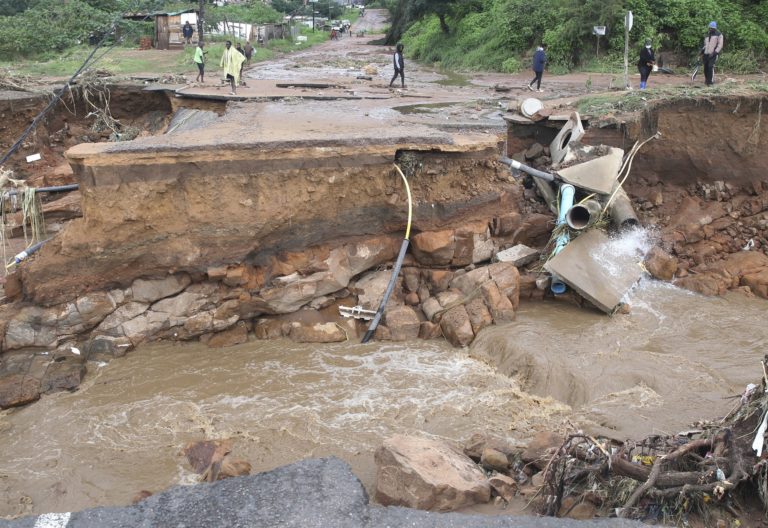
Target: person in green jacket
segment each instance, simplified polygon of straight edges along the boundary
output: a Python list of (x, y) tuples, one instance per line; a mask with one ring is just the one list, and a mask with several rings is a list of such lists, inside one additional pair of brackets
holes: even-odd
[(196, 78), (196, 82), (204, 83), (204, 75), (205, 59), (204, 55), (208, 52), (203, 50), (204, 44), (201, 40), (196, 48), (194, 57), (194, 61), (198, 68), (199, 72)]

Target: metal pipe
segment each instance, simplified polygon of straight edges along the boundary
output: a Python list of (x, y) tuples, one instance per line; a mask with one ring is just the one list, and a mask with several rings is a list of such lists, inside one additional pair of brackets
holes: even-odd
[(634, 210), (632, 203), (623, 188), (619, 187), (615, 192), (614, 199), (609, 207), (609, 212), (611, 216), (612, 222), (617, 229), (624, 229), (639, 226), (640, 222)]
[(587, 200), (581, 203), (575, 204), (566, 214), (565, 220), (567, 224), (571, 229), (578, 230), (582, 230), (590, 226), (598, 219), (601, 212), (601, 204), (595, 200)]
[(523, 164), (515, 160), (503, 156), (498, 158), (499, 161), (515, 169), (523, 171), (532, 176), (537, 177), (549, 182), (555, 181), (555, 177), (553, 174), (545, 172)]
[[(79, 184), (70, 184), (68, 185), (49, 187), (34, 188), (36, 193), (45, 192), (63, 192), (75, 190), (79, 189)], [(24, 192), (23, 190), (10, 190), (3, 193), (5, 195), (10, 196), (20, 194)]]
[(403, 180), (406, 190), (408, 198), (408, 217), (405, 235), (399, 254), (394, 267), (385, 293), (375, 315), (368, 328), (361, 342), (365, 344), (371, 339), (383, 315), (385, 307), (397, 281), (398, 276), (409, 245), (410, 232), (412, 221), (412, 197), (408, 181), (404, 174), (396, 163), (395, 167)]

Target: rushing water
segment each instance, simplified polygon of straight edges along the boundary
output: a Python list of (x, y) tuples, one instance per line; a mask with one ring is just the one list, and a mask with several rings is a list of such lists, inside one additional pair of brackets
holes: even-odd
[[(763, 374), (759, 362), (768, 347), (765, 301), (734, 293), (724, 298), (706, 298), (645, 278), (627, 297), (632, 313), (610, 317), (561, 302), (523, 304), (515, 322), (484, 330), (469, 350), (456, 350), (441, 341), (398, 344), (303, 345), (287, 341), (258, 341), (227, 349), (210, 349), (196, 344), (147, 346), (107, 365), (90, 364), (90, 373), (78, 392), (51, 395), (30, 406), (0, 414), (0, 516), (74, 510), (92, 506), (128, 503), (136, 491), (196, 482), (180, 451), (188, 441), (213, 438), (235, 438), (234, 456), (249, 460), (257, 472), (312, 456), (338, 455), (348, 461), (369, 490), (376, 477), (372, 454), (384, 438), (396, 432), (416, 432), (462, 441), (475, 432), (488, 430), (522, 444), (536, 430), (563, 427), (564, 421), (621, 438), (686, 429), (693, 420), (721, 417), (735, 402), (731, 398)], [(642, 235), (611, 241), (606, 254), (642, 253), (649, 245)]]

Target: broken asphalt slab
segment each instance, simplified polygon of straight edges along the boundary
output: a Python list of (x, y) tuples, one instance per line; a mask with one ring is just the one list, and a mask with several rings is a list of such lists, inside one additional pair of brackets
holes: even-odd
[(588, 528), (592, 527), (619, 528), (642, 527), (641, 523), (620, 519), (581, 521), (543, 517), (466, 515), (457, 513), (435, 513), (396, 507), (380, 507), (370, 504), (363, 486), (346, 463), (336, 458), (305, 460), (264, 473), (193, 486), (178, 486), (152, 496), (130, 507), (96, 508), (74, 513), (57, 513), (0, 522), (0, 528), (148, 528), (152, 527), (261, 528), (401, 528), (417, 526), (421, 528)]

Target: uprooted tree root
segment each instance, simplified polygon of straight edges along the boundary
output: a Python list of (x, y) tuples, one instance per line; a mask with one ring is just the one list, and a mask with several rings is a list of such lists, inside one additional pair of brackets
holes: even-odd
[(768, 511), (768, 455), (764, 452), (758, 458), (752, 444), (768, 409), (768, 377), (764, 377), (759, 387), (750, 386), (734, 409), (723, 420), (701, 424), (699, 429), (669, 436), (651, 436), (640, 442), (619, 442), (571, 433), (550, 460), (544, 472), (544, 483), (539, 492), (539, 510), (547, 516), (568, 515), (563, 505), (589, 501), (598, 506), (603, 514), (676, 524), (684, 524), (696, 517), (709, 526), (714, 519), (737, 521), (748, 513), (744, 499), (760, 497), (763, 512)]

